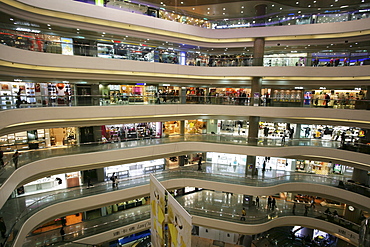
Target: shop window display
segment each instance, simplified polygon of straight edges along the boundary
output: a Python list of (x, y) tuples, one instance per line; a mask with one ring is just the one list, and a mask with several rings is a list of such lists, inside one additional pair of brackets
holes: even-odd
[(159, 122), (151, 122), (149, 123), (134, 123), (130, 124), (112, 125), (107, 125), (101, 126), (102, 134), (102, 142), (106, 142), (125, 141), (133, 139), (156, 138), (161, 136), (161, 127)]
[(107, 167), (104, 168), (105, 176), (105, 181), (109, 181), (113, 173), (117, 173), (118, 179), (123, 179), (128, 177), (132, 177), (139, 176), (149, 173), (159, 171), (163, 171), (165, 167), (165, 159), (157, 159), (155, 160), (145, 161), (120, 165)]

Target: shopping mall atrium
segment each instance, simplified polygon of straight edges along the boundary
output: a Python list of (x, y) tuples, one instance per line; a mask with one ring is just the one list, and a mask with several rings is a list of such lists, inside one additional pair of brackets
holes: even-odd
[(370, 17), (370, 0), (272, 0), (268, 1), (198, 0), (0, 0), (0, 220), (0, 246), (68, 246), (73, 247), (112, 246), (223, 246), (227, 247), (292, 246), (370, 246), (370, 113)]

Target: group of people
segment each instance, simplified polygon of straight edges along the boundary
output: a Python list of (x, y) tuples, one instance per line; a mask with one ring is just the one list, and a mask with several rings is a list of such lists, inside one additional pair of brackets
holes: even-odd
[[(18, 167), (19, 156), (21, 155), (18, 150), (15, 150), (15, 152), (12, 157), (12, 159), (15, 169), (19, 168)], [(7, 162), (4, 161), (5, 155), (4, 157), (4, 152), (0, 150), (0, 167), (3, 168), (6, 166)]]
[(269, 196), (267, 200), (267, 209), (270, 210), (274, 210), (276, 207), (276, 199), (273, 197)]

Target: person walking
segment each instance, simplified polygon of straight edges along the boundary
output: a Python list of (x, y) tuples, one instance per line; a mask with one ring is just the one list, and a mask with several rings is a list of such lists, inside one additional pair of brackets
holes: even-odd
[(242, 215), (240, 219), (241, 221), (245, 221), (246, 220), (245, 215), (246, 217), (246, 211), (244, 207), (242, 210), (242, 214), (240, 215)]
[(268, 202), (267, 200), (268, 204), (268, 209), (271, 209), (272, 201), (272, 199), (270, 195), (268, 198)]
[(12, 157), (12, 158), (14, 165), (15, 169), (19, 168), (18, 167), (19, 156), (22, 155), (17, 151), (19, 150), (16, 150)]
[(273, 198), (271, 204), (272, 211), (273, 210), (275, 210), (276, 206), (276, 200), (277, 199)]
[(259, 197), (257, 195), (256, 200), (256, 206), (258, 209), (259, 205)]
[(3, 217), (0, 217), (0, 231), (2, 238), (4, 238), (5, 240), (6, 236), (6, 229), (7, 231), (6, 227)]
[(304, 216), (307, 216), (308, 215), (308, 211), (309, 207), (308, 205), (305, 205), (305, 209)]
[(196, 171), (202, 171), (202, 156), (200, 156), (198, 162), (198, 170)]
[(5, 163), (3, 159), (4, 157), (4, 152), (0, 150), (0, 166), (3, 167), (5, 166)]
[(112, 188), (114, 188), (118, 187), (117, 176), (116, 177), (115, 173), (114, 171), (110, 179), (112, 182)]
[(65, 239), (65, 232), (64, 227), (61, 227), (60, 232), (60, 234), (63, 242)]
[(90, 187), (94, 187), (94, 186), (91, 182), (91, 178), (88, 174), (87, 177), (87, 186), (88, 190)]

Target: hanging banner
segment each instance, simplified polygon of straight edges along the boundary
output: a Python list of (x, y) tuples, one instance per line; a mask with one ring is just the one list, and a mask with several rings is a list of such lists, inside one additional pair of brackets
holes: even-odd
[(168, 243), (170, 247), (184, 247), (191, 246), (191, 241), (192, 221), (192, 217), (178, 202), (173, 196), (169, 194), (168, 197)]
[(61, 37), (61, 41), (62, 53), (64, 55), (74, 55), (73, 50), (73, 42), (72, 38), (65, 38)]
[(151, 242), (154, 247), (161, 247), (165, 245), (165, 217), (166, 199), (167, 191), (158, 181), (151, 173), (150, 175), (150, 189), (151, 211)]

